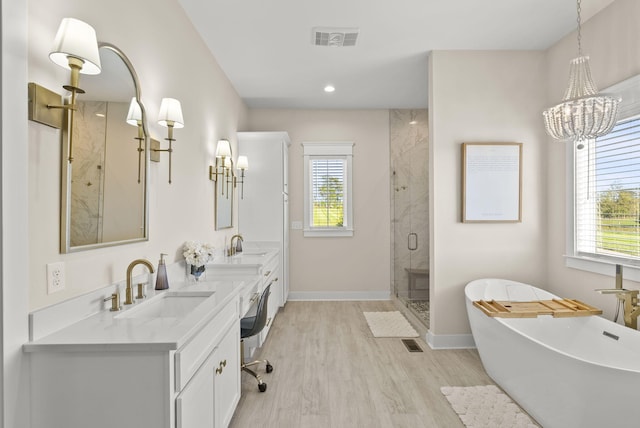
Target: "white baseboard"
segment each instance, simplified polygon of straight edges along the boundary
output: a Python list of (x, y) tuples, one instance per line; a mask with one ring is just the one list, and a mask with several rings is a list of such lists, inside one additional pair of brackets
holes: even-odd
[(390, 300), (391, 296), (390, 291), (386, 290), (384, 291), (355, 291), (333, 292), (326, 291), (300, 292), (290, 292), (287, 299), (289, 301), (352, 301), (365, 300)]
[(448, 349), (470, 349), (476, 347), (472, 334), (450, 335), (434, 335), (430, 329), (427, 333), (425, 340), (430, 347), (435, 350)]

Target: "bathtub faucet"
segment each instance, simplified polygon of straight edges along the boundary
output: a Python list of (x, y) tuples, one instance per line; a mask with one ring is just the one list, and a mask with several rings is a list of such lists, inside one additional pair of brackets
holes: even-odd
[[(597, 289), (596, 291), (601, 294), (615, 294), (619, 300), (623, 303), (624, 318), (625, 326), (635, 329), (637, 329), (637, 320), (640, 313), (640, 307), (638, 304), (638, 298), (639, 290), (634, 290), (624, 289), (622, 286), (622, 265), (616, 264), (615, 289)], [(616, 319), (617, 317), (617, 308), (616, 310)]]

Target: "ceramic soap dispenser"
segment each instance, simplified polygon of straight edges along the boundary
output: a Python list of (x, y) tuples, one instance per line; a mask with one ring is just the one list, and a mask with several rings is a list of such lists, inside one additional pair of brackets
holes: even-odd
[(164, 258), (167, 254), (161, 253), (161, 257), (158, 263), (157, 275), (156, 280), (155, 290), (164, 290), (169, 288), (168, 277), (167, 278), (166, 266)]

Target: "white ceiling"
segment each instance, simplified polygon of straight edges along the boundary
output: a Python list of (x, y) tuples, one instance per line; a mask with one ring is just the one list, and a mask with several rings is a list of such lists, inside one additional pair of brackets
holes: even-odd
[[(427, 108), (427, 56), (431, 50), (531, 50), (546, 49), (576, 28), (576, 2), (572, 0), (327, 0), (316, 2), (305, 0), (179, 0), (193, 24), (242, 98), (253, 108)], [(312, 28), (317, 26), (330, 27), (358, 27), (360, 31), (357, 46), (340, 48), (314, 46), (311, 42)], [(582, 22), (615, 0), (582, 0)], [(323, 93), (323, 88), (329, 82), (337, 88), (332, 94)]]

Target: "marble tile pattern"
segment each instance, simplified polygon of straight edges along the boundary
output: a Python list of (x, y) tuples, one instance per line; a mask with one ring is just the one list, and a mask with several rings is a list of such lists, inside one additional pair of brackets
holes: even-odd
[(75, 114), (73, 134), (73, 150), (71, 200), (71, 219), (70, 230), (71, 246), (86, 245), (102, 242), (102, 206), (104, 187), (104, 167), (105, 151), (107, 102), (93, 101), (79, 101)]
[[(424, 269), (429, 268), (428, 203), (428, 148), (428, 115), (426, 109), (392, 109), (390, 113), (390, 150), (392, 213), (392, 272), (395, 290), (401, 298), (408, 298), (408, 277), (405, 268)], [(428, 299), (428, 279), (417, 279), (416, 288), (418, 292), (413, 292), (412, 299)], [(417, 249), (412, 251), (408, 249), (409, 233), (417, 233)]]

